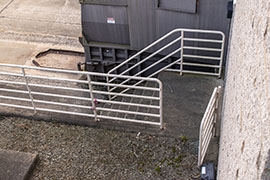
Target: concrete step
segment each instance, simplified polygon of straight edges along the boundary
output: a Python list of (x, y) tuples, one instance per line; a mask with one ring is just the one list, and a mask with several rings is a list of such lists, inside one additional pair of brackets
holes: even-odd
[(3, 180), (25, 180), (29, 178), (31, 174), (31, 173), (35, 166), (38, 160), (38, 154), (33, 154), (29, 153), (21, 152), (6, 150), (1, 150), (0, 148), (0, 179)]

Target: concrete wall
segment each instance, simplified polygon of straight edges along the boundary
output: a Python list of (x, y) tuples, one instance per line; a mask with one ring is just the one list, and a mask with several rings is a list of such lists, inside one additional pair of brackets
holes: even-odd
[(229, 56), (227, 63), (226, 82), (225, 88), (223, 112), (222, 117), (221, 136), (218, 172), (218, 180), (251, 180), (255, 179), (270, 180), (270, 0), (238, 0), (236, 6), (232, 28), (231, 41)]

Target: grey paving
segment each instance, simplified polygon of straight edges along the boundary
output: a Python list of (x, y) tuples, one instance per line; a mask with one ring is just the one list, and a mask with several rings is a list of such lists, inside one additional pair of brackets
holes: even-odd
[(38, 159), (38, 155), (29, 153), (13, 151), (9, 150), (1, 150), (0, 148), (0, 179), (3, 180), (24, 180), (29, 178), (34, 167)]
[(9, 40), (47, 43), (54, 44), (62, 44), (76, 46), (80, 47), (81, 46), (78, 40), (81, 30), (80, 5), (78, 1), (70, 0), (57, 0), (53, 1), (49, 0), (40, 1), (24, 0), (11, 0), (9, 1), (5, 0), (0, 2), (0, 39), (5, 39)]
[(164, 119), (167, 133), (176, 136), (183, 135), (192, 138), (198, 139), (199, 135), (199, 131), (200, 123), (209, 101), (212, 93), (215, 87), (223, 84), (222, 80), (215, 77), (196, 75), (185, 74), (181, 76), (177, 73), (164, 72), (160, 74), (159, 79), (163, 82), (164, 96)]

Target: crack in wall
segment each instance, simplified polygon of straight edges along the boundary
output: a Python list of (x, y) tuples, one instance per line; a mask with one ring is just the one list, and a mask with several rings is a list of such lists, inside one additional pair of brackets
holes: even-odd
[(11, 5), (14, 1), (15, 0), (11, 0), (5, 7), (0, 10), (0, 14)]

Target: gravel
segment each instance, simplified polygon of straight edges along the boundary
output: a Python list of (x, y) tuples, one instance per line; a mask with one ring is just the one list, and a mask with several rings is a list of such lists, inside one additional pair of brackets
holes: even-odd
[(155, 180), (162, 179), (178, 179), (183, 180), (198, 179), (199, 170), (196, 165), (197, 161), (197, 150), (198, 142), (189, 140), (186, 136), (174, 138), (156, 136), (138, 133), (132, 133), (69, 125), (52, 122), (47, 122), (11, 117), (4, 117), (0, 115), (0, 148), (25, 152), (38, 153), (40, 159), (34, 171), (30, 180), (47, 179), (65, 180), (72, 179), (151, 179)]

